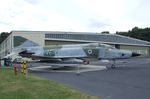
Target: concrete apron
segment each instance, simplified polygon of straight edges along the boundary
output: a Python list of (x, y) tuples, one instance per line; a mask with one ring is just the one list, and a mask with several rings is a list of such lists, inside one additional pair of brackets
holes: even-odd
[(106, 66), (102, 66), (88, 65), (79, 65), (75, 66), (63, 66), (59, 67), (51, 66), (40, 66), (36, 67), (28, 68), (29, 71), (34, 72), (73, 72), (80, 73), (84, 72), (97, 71), (106, 70), (107, 69)]

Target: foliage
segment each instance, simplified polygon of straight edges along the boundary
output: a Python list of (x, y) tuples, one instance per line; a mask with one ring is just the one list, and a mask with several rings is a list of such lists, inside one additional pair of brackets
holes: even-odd
[(9, 33), (7, 32), (2, 32), (0, 35), (0, 45), (9, 35)]
[(97, 99), (96, 97), (87, 95), (80, 92), (78, 92), (63, 85), (57, 83), (53, 81), (50, 81), (46, 79), (34, 76), (30, 74), (29, 75), (27, 80), (24, 76), (19, 73), (20, 74), (16, 76), (13, 74), (13, 70), (10, 68), (0, 68), (0, 98), (3, 99)]
[(101, 34), (109, 34), (109, 31), (102, 31)]
[(116, 32), (116, 34), (123, 35), (124, 36), (128, 36), (134, 38), (140, 39), (143, 40), (150, 41), (150, 28), (145, 28), (141, 29), (143, 28), (134, 27), (133, 29), (128, 31), (129, 32)]

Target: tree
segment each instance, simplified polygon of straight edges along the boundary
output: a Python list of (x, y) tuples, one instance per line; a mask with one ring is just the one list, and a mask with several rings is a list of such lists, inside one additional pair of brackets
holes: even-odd
[(143, 40), (150, 41), (150, 28), (146, 28), (142, 29), (142, 28), (141, 28), (136, 27), (132, 28), (132, 30), (127, 31), (129, 32), (116, 32), (116, 34), (123, 35), (124, 36), (128, 36), (134, 38), (140, 39)]
[(109, 31), (104, 31), (102, 32), (100, 33), (102, 34), (109, 34)]
[(0, 45), (9, 35), (9, 33), (7, 32), (2, 32), (0, 35)]

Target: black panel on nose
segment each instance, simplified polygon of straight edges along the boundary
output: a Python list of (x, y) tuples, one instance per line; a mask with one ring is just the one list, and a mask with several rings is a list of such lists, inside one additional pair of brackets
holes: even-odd
[(140, 56), (141, 54), (133, 52), (132, 53), (132, 57)]

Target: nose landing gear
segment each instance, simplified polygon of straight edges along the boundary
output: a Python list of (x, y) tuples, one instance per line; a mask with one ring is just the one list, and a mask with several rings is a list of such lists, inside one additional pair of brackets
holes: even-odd
[(114, 59), (112, 60), (113, 62), (111, 66), (112, 69), (116, 68), (116, 60)]

